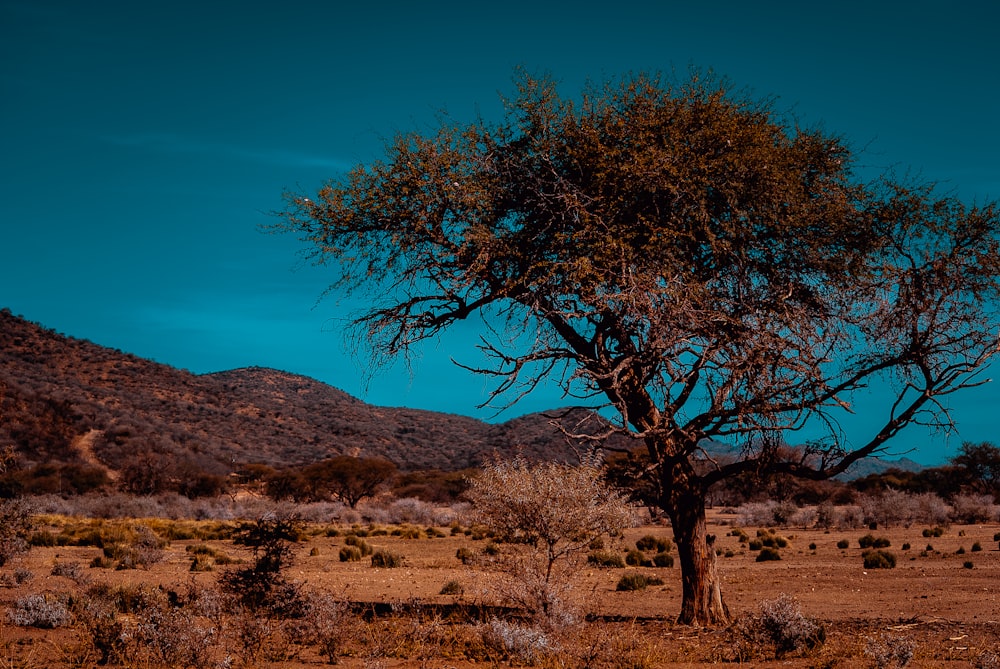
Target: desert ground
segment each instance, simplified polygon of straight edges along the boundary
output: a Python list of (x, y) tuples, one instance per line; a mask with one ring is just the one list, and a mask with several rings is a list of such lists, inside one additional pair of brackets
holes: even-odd
[[(778, 561), (756, 562), (758, 553), (733, 533), (738, 518), (713, 510), (710, 521), (720, 552), (718, 563), (727, 604), (737, 620), (753, 613), (764, 602), (785, 594), (795, 598), (805, 616), (821, 623), (827, 636), (824, 644), (778, 657), (766, 649), (749, 658), (736, 656), (733, 629), (700, 629), (672, 624), (680, 606), (679, 567), (582, 568), (572, 586), (584, 619), (560, 633), (560, 652), (529, 659), (483, 651), (477, 639), (487, 613), (474, 607), (491, 604), (491, 574), (480, 566), (464, 565), (455, 555), (462, 548), (480, 552), (487, 541), (441, 527), (437, 537), (406, 538), (377, 532), (365, 539), (373, 549), (385, 548), (404, 557), (403, 567), (374, 569), (368, 559), (343, 563), (338, 556), (350, 527), (315, 533), (297, 545), (287, 576), (305, 590), (327, 593), (359, 614), (344, 618), (337, 662), (341, 667), (466, 668), (488, 666), (616, 667), (626, 669), (661, 667), (700, 667), (730, 664), (757, 667), (846, 667), (899, 666), (899, 661), (873, 658), (872, 641), (881, 638), (891, 645), (901, 640), (914, 646), (909, 667), (997, 667), (1000, 644), (1000, 554), (996, 538), (1000, 525), (950, 525), (938, 536), (925, 536), (926, 526), (844, 529), (777, 528), (787, 542)], [(133, 590), (211, 591), (227, 566), (192, 573), (192, 547), (207, 546), (218, 554), (249, 561), (251, 552), (226, 540), (174, 539), (165, 547), (161, 560), (144, 569), (115, 570), (88, 566), (103, 553), (95, 546), (37, 546), (1, 570), (6, 574), (0, 593), (0, 608), (10, 611), (29, 593), (71, 600), (96, 583)], [(5, 614), (0, 631), (0, 667), (64, 667), (97, 665), (88, 629), (77, 622), (49, 629), (17, 625)], [(308, 645), (267, 653), (267, 645), (257, 653), (240, 653), (221, 647), (191, 661), (191, 666), (323, 667), (330, 660)], [(898, 561), (895, 568), (865, 569), (858, 540), (867, 533), (887, 540)], [(623, 573), (640, 572), (663, 579), (663, 584), (628, 593), (615, 590)], [(622, 552), (643, 536), (672, 537), (668, 526), (643, 526), (626, 531)], [(166, 655), (140, 655), (112, 660), (112, 666), (164, 667)], [(75, 577), (53, 574), (54, 565), (79, 564)], [(448, 581), (458, 581), (464, 592), (454, 595), (439, 594)], [(473, 617), (457, 617), (452, 604), (464, 604)], [(758, 528), (740, 527), (752, 538)], [(8, 576), (14, 568), (21, 576), (15, 581)]]

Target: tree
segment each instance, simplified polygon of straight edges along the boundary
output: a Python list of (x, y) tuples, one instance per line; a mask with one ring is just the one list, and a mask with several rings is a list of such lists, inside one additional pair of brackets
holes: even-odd
[(340, 455), (315, 463), (304, 468), (302, 475), (307, 482), (314, 483), (317, 488), (325, 488), (338, 499), (353, 508), (364, 498), (373, 496), (381, 487), (395, 476), (397, 469), (393, 463), (381, 458), (356, 457)]
[(514, 587), (505, 588), (506, 598), (537, 616), (541, 622), (551, 623), (567, 612), (567, 603), (563, 599), (569, 584), (568, 577), (579, 564), (579, 559), (595, 539), (604, 536), (618, 536), (624, 528), (633, 525), (635, 517), (625, 498), (607, 484), (599, 467), (586, 464), (578, 466), (554, 462), (530, 463), (521, 457), (510, 460), (495, 460), (484, 465), (480, 474), (472, 478), (466, 494), (473, 506), (476, 519), (496, 534), (497, 539), (511, 547), (524, 549), (507, 555), (505, 574), (514, 580)]
[(960, 468), (964, 471), (968, 485), (977, 492), (986, 492), (996, 496), (1000, 485), (1000, 448), (989, 442), (974, 443), (966, 442), (961, 445), (958, 454), (951, 459), (952, 465)]
[[(647, 449), (659, 483), (658, 502), (672, 522), (682, 571), (682, 623), (719, 624), (727, 621), (705, 519), (705, 496), (713, 483), (753, 471), (823, 479), (844, 471), (854, 461), (882, 450), (908, 424), (951, 427), (945, 395), (983, 382), (976, 373), (997, 353), (998, 219), (996, 204), (969, 206), (933, 187), (886, 175), (866, 182), (852, 172), (854, 156), (844, 141), (820, 131), (801, 127), (721, 80), (697, 75), (676, 84), (645, 74), (589, 87), (578, 100), (562, 99), (553, 80), (520, 74), (503, 120), (460, 125), (444, 120), (434, 134), (402, 134), (387, 145), (387, 156), (325, 185), (314, 198), (291, 194), (276, 229), (298, 233), (316, 262), (329, 264), (336, 276), (329, 290), (364, 294), (372, 302), (353, 322), (378, 366), (476, 314), (487, 323), (480, 345), (486, 362), (466, 366), (493, 378), (493, 406), (508, 407), (547, 378), (561, 385), (567, 395), (614, 417), (608, 430), (627, 434)], [(870, 432), (847, 435), (841, 425), (857, 392), (876, 383), (889, 393), (881, 423)], [(723, 460), (702, 447), (709, 441), (727, 443), (733, 453)], [(799, 449), (786, 446), (806, 427), (820, 435)]]

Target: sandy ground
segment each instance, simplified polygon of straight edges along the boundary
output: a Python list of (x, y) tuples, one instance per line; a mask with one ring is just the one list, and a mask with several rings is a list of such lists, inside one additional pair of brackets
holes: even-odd
[[(940, 537), (922, 537), (923, 526), (870, 531), (866, 529), (825, 531), (787, 528), (777, 531), (789, 541), (780, 561), (756, 563), (756, 554), (729, 533), (732, 516), (713, 516), (719, 547), (733, 556), (718, 558), (727, 603), (735, 616), (754, 610), (760, 602), (785, 593), (797, 598), (805, 615), (823, 621), (829, 633), (825, 651), (806, 657), (746, 664), (759, 667), (871, 666), (861, 653), (864, 638), (883, 631), (916, 639), (919, 648), (910, 667), (971, 667), (984, 650), (1000, 651), (1000, 551), (993, 537), (1000, 529), (998, 525), (952, 526)], [(430, 539), (405, 539), (382, 535), (366, 539), (375, 548), (388, 548), (405, 556), (405, 566), (394, 569), (373, 569), (367, 561), (343, 563), (337, 558), (344, 537), (314, 537), (300, 547), (289, 576), (311, 588), (325, 590), (355, 602), (408, 603), (489, 602), (489, 574), (463, 565), (454, 555), (460, 547), (479, 549), (485, 544), (462, 535)], [(653, 666), (688, 667), (710, 666), (725, 656), (726, 631), (694, 629), (671, 624), (681, 604), (678, 568), (642, 568), (643, 572), (661, 577), (665, 583), (640, 592), (618, 592), (614, 589), (623, 570), (584, 568), (575, 586), (586, 612), (603, 620), (611, 634), (645, 634), (667, 649)], [(40, 630), (12, 626), (5, 618), (0, 629), (0, 667), (61, 666), (58, 651), (78, 632), (72, 629)], [(78, 587), (72, 580), (49, 573), (56, 560), (89, 563), (101, 550), (91, 547), (35, 548), (15, 565), (29, 569), (34, 577), (21, 586), (0, 588), (0, 607), (5, 609), (25, 593), (68, 593)], [(146, 570), (86, 569), (93, 581), (156, 584), (175, 589), (193, 579), (209, 586), (219, 572), (190, 574), (189, 540), (171, 543), (163, 561)], [(858, 538), (868, 533), (888, 538), (899, 561), (895, 569), (864, 569)], [(456, 659), (416, 662), (397, 659), (382, 660), (380, 667), (461, 667), (482, 666)], [(671, 537), (669, 527), (642, 527), (627, 532), (627, 545), (646, 534)], [(466, 592), (458, 598), (437, 594), (450, 579), (462, 583)], [(207, 543), (234, 556), (246, 556), (245, 551), (227, 542)], [(320, 658), (270, 666), (318, 666)], [(340, 666), (375, 666), (347, 657)], [(836, 548), (842, 538), (851, 542), (848, 549)], [(756, 528), (744, 528), (753, 537)], [(977, 541), (983, 550), (972, 550)]]

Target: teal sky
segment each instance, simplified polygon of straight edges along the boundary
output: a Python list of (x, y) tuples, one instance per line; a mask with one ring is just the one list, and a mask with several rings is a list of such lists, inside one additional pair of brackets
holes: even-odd
[[(776, 96), (776, 107), (848, 138), (871, 175), (889, 168), (914, 171), (971, 201), (1000, 198), (1000, 2), (974, 2), (587, 2), (426, 3), (258, 2), (0, 0), (0, 306), (61, 332), (199, 373), (252, 365), (269, 366), (318, 378), (374, 404), (418, 407), (490, 418), (493, 413), (474, 409), (485, 398), (483, 381), (449, 364), (450, 357), (473, 362), (473, 325), (425, 349), (412, 371), (394, 367), (363, 385), (363, 359), (345, 350), (340, 325), (353, 306), (334, 295), (319, 301), (329, 277), (297, 260), (298, 241), (260, 233), (286, 189), (310, 191), (354, 164), (378, 158), (384, 140), (399, 131), (429, 128), (441, 110), (460, 121), (496, 117), (516, 66), (553, 75), (571, 95), (587, 81), (634, 71), (711, 68), (760, 96)], [(962, 441), (995, 440), (996, 384), (953, 397), (960, 433), (949, 440), (911, 429), (894, 446), (923, 462), (941, 461)], [(540, 392), (499, 419), (560, 405), (558, 396)], [(870, 423), (863, 410), (854, 429), (859, 441)]]

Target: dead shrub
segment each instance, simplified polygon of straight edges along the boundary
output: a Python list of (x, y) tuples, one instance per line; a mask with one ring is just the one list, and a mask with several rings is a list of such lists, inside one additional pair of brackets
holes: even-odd
[(875, 669), (891, 669), (905, 667), (913, 657), (917, 642), (906, 636), (887, 634), (882, 634), (876, 637), (867, 637), (864, 649), (864, 655), (870, 659)]
[(758, 658), (769, 652), (779, 659), (791, 653), (815, 648), (825, 643), (825, 629), (816, 621), (804, 616), (798, 603), (793, 597), (783, 593), (777, 599), (761, 602), (757, 611), (738, 620), (733, 629), (735, 635), (734, 646), (739, 661)]

